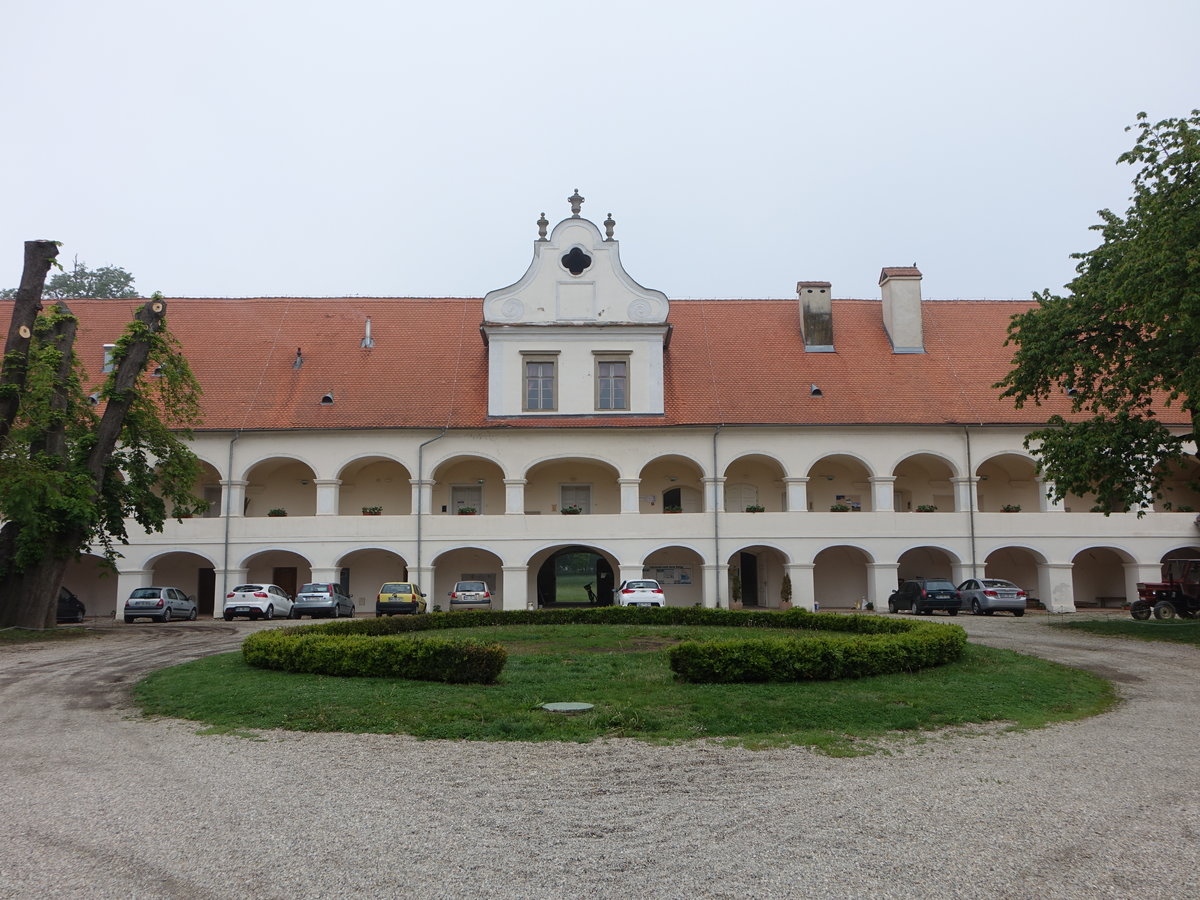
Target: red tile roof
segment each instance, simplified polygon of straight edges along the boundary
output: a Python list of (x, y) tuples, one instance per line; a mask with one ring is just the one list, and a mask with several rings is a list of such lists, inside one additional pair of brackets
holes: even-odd
[[(261, 429), (544, 426), (743, 424), (941, 424), (984, 423), (1039, 424), (1052, 412), (1069, 412), (1067, 397), (1047, 406), (1017, 410), (990, 386), (1005, 376), (1012, 353), (1003, 345), (1010, 316), (1031, 307), (1032, 301), (926, 301), (923, 305), (925, 354), (894, 354), (884, 330), (879, 300), (833, 300), (834, 353), (808, 353), (803, 349), (797, 300), (671, 300), (671, 340), (665, 355), (665, 416), (490, 419), (487, 413), (487, 349), (481, 337), (481, 299), (335, 298), (168, 299), (168, 319), (204, 389), (205, 429)], [(103, 344), (114, 342), (130, 319), (138, 301), (74, 300), (69, 304), (81, 321), (77, 349), (88, 372), (100, 372)], [(374, 349), (361, 348), (367, 316), (371, 318)], [(1182, 415), (1169, 415), (1164, 421), (1184, 423)], [(299, 347), (304, 365), (293, 367)], [(319, 403), (331, 391), (334, 404)], [(8, 303), (0, 311), (7, 322)]]

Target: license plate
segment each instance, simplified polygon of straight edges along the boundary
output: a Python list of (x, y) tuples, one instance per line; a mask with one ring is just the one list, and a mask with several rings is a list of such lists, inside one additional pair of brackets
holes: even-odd
[(249, 612), (249, 607), (243, 606), (234, 608), (236, 612)]

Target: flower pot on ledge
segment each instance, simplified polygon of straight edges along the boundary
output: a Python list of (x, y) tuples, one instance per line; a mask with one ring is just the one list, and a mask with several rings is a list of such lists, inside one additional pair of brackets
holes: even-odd
[(476, 508), (470, 507), (462, 507), (457, 510), (457, 515), (476, 515), (477, 513)]

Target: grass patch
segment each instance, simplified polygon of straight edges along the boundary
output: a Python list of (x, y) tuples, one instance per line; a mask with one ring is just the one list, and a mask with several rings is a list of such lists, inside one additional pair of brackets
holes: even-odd
[(0, 629), (0, 646), (30, 643), (74, 640), (86, 637), (97, 637), (95, 633), (82, 628), (57, 628), (41, 630), (33, 630), (21, 628)]
[[(391, 679), (292, 674), (249, 667), (238, 653), (218, 655), (153, 673), (135, 687), (135, 698), (146, 713), (194, 720), (217, 728), (400, 733), (430, 739), (561, 741), (586, 742), (610, 736), (664, 743), (713, 738), (746, 747), (805, 745), (839, 756), (872, 751), (872, 743), (893, 734), (975, 723), (1004, 722), (1015, 728), (1031, 728), (1101, 713), (1115, 702), (1110, 684), (1091, 674), (1005, 651), (970, 645), (960, 661), (923, 672), (831, 682), (706, 685), (677, 682), (667, 666), (665, 648), (680, 640), (746, 636), (749, 629), (687, 626), (587, 625), (579, 626), (493, 626), (460, 630), (463, 636), (503, 642), (511, 655), (498, 685), (458, 685)], [(538, 707), (557, 700), (594, 703), (594, 711), (573, 717), (550, 714)]]
[(1200, 621), (1183, 619), (1137, 621), (1131, 618), (1118, 619), (1088, 620), (1073, 622), (1056, 623), (1054, 627), (1060, 627), (1110, 637), (1126, 637), (1149, 641), (1164, 641), (1200, 646)]

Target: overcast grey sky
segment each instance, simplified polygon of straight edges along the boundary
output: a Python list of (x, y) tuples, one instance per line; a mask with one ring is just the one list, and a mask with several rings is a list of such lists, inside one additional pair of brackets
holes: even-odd
[(1142, 109), (1158, 120), (1200, 107), (1200, 4), (1193, 0), (1013, 0), (1007, 3), (650, 0), (560, 3), (249, 0), (61, 0), (53, 5), (6, 4), (0, 59), (0, 287), (18, 284), (24, 239), (60, 239), (63, 259), (128, 268), (141, 291), (177, 296), (478, 296), (519, 279), (530, 260), (539, 212), (560, 221), (574, 187), (587, 198), (582, 214), (598, 223), (611, 211), (626, 268), (636, 280), (673, 298), (793, 297), (797, 280), (831, 280), (835, 297), (876, 297), (882, 266), (919, 264), (926, 298), (1027, 297), (1037, 288), (1060, 288), (1074, 273), (1069, 254), (1095, 246), (1096, 209), (1126, 209), (1133, 170), (1114, 162), (1133, 140), (1124, 130)]

